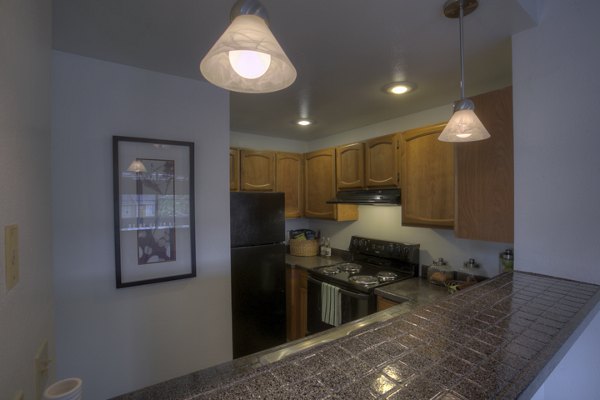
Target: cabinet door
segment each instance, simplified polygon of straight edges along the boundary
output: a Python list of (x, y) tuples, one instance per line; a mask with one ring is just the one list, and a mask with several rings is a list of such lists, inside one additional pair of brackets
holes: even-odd
[(503, 89), (480, 95), (472, 98), (475, 105), (475, 112), (492, 137), (486, 140), (461, 144), (456, 146), (456, 196), (457, 201), (455, 235), (461, 238), (512, 243), (514, 239), (514, 184), (512, 87)]
[(239, 191), (240, 176), (239, 159), (239, 150), (230, 148), (229, 161), (230, 183), (230, 191)]
[(336, 148), (336, 182), (338, 190), (360, 188), (364, 187), (364, 143), (355, 143), (342, 146)]
[(358, 219), (358, 209), (357, 205), (341, 204), (334, 205), (325, 203), (335, 196), (335, 149), (330, 148), (305, 154), (305, 206), (304, 217), (311, 218), (332, 219), (338, 221), (352, 221)]
[(404, 132), (401, 136), (402, 179), (402, 224), (406, 225), (445, 228), (452, 228), (454, 223), (454, 151), (453, 144), (439, 141), (438, 137), (446, 124), (439, 124)]
[(241, 177), (241, 190), (246, 191), (274, 191), (275, 187), (275, 152), (271, 151), (263, 151), (247, 150), (245, 149), (240, 151)]
[(334, 205), (325, 203), (335, 196), (335, 150), (331, 148), (305, 154), (305, 217), (310, 218), (316, 218), (335, 219)]
[(303, 166), (304, 160), (301, 154), (277, 152), (276, 155), (276, 191), (285, 193), (285, 218), (298, 218), (302, 216), (303, 206)]
[(288, 266), (286, 270), (287, 281), (286, 282), (286, 288), (287, 294), (286, 298), (287, 318), (287, 340), (289, 341), (302, 338), (306, 336), (307, 328), (307, 274), (306, 270), (298, 268), (292, 268)]
[(393, 301), (392, 301), (380, 296), (377, 296), (377, 311), (381, 311), (392, 307), (399, 304), (401, 304)]
[(366, 186), (374, 188), (385, 187), (398, 187), (399, 177), (397, 159), (398, 148), (398, 143), (396, 139), (396, 135), (388, 135), (366, 141), (366, 163), (365, 176)]

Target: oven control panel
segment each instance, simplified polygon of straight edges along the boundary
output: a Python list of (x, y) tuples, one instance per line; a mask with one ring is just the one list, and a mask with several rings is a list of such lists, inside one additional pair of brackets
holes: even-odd
[(351, 253), (356, 254), (368, 255), (382, 258), (398, 260), (419, 264), (419, 244), (412, 244), (386, 241), (355, 236), (353, 236), (350, 243), (349, 250)]

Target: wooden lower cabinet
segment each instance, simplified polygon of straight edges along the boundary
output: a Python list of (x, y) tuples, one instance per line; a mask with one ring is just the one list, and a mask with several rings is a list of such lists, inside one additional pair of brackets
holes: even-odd
[(392, 301), (381, 296), (377, 296), (377, 311), (381, 311), (389, 308), (399, 304), (401, 304), (393, 301)]
[(401, 181), (402, 189), (402, 225), (438, 228), (453, 228), (454, 224), (455, 191), (454, 180), (454, 144), (439, 141), (438, 137), (446, 123), (410, 130), (402, 133), (400, 142), (402, 165)]
[(303, 269), (287, 266), (286, 271), (286, 312), (287, 334), (287, 340), (290, 341), (305, 337), (307, 330), (307, 271)]
[(302, 154), (279, 152), (276, 153), (276, 191), (285, 193), (285, 218), (298, 218), (303, 216), (303, 202), (304, 198), (303, 187), (303, 177), (304, 179), (303, 168), (304, 162)]

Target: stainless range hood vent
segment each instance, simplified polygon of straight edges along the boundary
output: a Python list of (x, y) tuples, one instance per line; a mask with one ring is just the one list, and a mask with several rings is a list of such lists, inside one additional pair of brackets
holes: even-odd
[(399, 189), (368, 189), (366, 190), (358, 190), (338, 191), (335, 198), (326, 202), (329, 204), (349, 204), (372, 205), (400, 205), (401, 198)]

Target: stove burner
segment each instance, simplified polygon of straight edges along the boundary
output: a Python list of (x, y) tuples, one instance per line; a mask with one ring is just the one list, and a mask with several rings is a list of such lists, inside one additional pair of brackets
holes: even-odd
[(353, 274), (357, 273), (361, 270), (361, 266), (359, 264), (351, 263), (343, 263), (336, 266), (341, 270), (339, 271), (347, 272), (351, 274)]
[(350, 277), (349, 276), (348, 281), (352, 283), (365, 286), (369, 286), (378, 284), (379, 282), (378, 278), (375, 277), (370, 275), (355, 275)]
[(321, 269), (320, 270), (323, 274), (328, 275), (334, 275), (339, 273), (340, 272), (341, 272), (339, 267), (338, 269), (338, 266), (333, 265), (335, 266), (328, 266)]
[(398, 276), (399, 275), (395, 273), (390, 271), (381, 271), (376, 274), (376, 276), (380, 282), (387, 282), (395, 280)]

